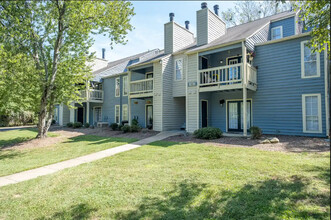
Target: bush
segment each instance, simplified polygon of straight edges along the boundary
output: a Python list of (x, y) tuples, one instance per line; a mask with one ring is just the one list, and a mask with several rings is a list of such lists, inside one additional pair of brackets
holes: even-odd
[(85, 128), (89, 128), (90, 126), (90, 124), (89, 123), (85, 123), (84, 126)]
[(110, 126), (113, 131), (117, 130), (118, 128), (118, 124), (116, 123), (112, 123)]
[(124, 133), (131, 132), (131, 126), (127, 125), (124, 125), (121, 129)]
[(67, 127), (71, 127), (69, 128), (73, 127), (73, 123), (72, 122), (68, 122), (70, 123), (67, 123)]
[(90, 128), (93, 129), (96, 127), (93, 125), (91, 125)]
[(56, 124), (56, 120), (53, 119), (51, 123), (51, 125), (52, 125)]
[(118, 128), (119, 131), (123, 131), (122, 130), (123, 125), (119, 125)]
[(261, 138), (262, 134), (262, 130), (258, 127), (256, 126), (254, 126), (250, 128), (251, 135), (252, 139), (257, 139)]
[(138, 121), (135, 117), (133, 120), (132, 118), (131, 124), (134, 125), (139, 125)]
[(142, 128), (138, 125), (132, 125), (131, 128), (131, 132), (139, 132), (141, 129)]
[(80, 122), (76, 122), (73, 124), (73, 128), (80, 128), (84, 125)]
[(208, 127), (204, 127), (206, 128), (201, 128), (197, 130), (194, 132), (194, 136), (199, 139), (216, 139), (221, 137), (222, 135), (222, 131), (218, 128)]

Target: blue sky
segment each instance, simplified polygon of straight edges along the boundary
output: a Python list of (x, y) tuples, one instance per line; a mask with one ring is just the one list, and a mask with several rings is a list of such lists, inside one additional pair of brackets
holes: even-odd
[[(163, 24), (169, 21), (169, 13), (171, 12), (175, 13), (174, 21), (183, 26), (186, 20), (190, 20), (190, 29), (195, 35), (196, 31), (196, 11), (200, 9), (202, 1), (134, 1), (132, 2), (136, 15), (131, 19), (131, 24), (136, 28), (127, 35), (128, 43), (125, 45), (114, 45), (112, 51), (109, 45), (109, 40), (101, 35), (95, 36), (95, 42), (93, 46), (90, 50), (92, 52), (96, 52), (97, 57), (101, 58), (102, 48), (106, 48), (106, 59), (112, 61), (136, 54), (142, 52), (156, 48), (163, 49)], [(234, 2), (228, 1), (206, 1), (211, 10), (215, 4), (219, 5), (221, 11), (223, 11), (234, 6)]]

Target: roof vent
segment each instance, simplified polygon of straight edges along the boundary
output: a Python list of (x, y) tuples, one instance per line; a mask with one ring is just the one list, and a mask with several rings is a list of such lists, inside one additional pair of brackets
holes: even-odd
[(217, 5), (214, 5), (214, 11), (217, 16), (219, 15), (218, 10), (219, 12), (219, 5), (215, 4)]
[(188, 20), (186, 21), (185, 22), (185, 27), (188, 31), (189, 30), (189, 26), (190, 22)]
[(174, 19), (175, 14), (173, 13), (169, 13), (170, 21), (173, 21)]
[(207, 8), (207, 3), (206, 2), (202, 2), (201, 5), (201, 9), (203, 9)]

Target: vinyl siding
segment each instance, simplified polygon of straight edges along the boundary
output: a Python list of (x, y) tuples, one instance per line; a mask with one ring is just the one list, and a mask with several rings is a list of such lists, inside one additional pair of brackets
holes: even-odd
[[(301, 79), (300, 42), (309, 38), (305, 37), (287, 41), (266, 45), (256, 47), (256, 56), (254, 60), (254, 65), (258, 67), (257, 79), (258, 81), (258, 90), (253, 94), (254, 120), (254, 124), (260, 127), (264, 133), (277, 134), (316, 136), (325, 136), (326, 123), (325, 114), (325, 102), (324, 79), (324, 53), (320, 53), (321, 77), (313, 78)], [(317, 93), (321, 94), (322, 108), (322, 134), (317, 134), (303, 133), (302, 110), (302, 94), (310, 94)]]
[(153, 68), (154, 82), (154, 86), (153, 105), (153, 129), (157, 131), (162, 131), (163, 127), (162, 126), (162, 69), (163, 69), (161, 64), (158, 62), (156, 63), (154, 63)]
[(248, 38), (247, 39), (245, 44), (247, 48), (251, 51), (254, 51), (254, 48), (255, 44), (265, 42), (268, 40), (269, 31), (270, 27), (270, 24), (267, 24), (266, 26), (250, 37)]
[(64, 126), (68, 125), (66, 124), (70, 122), (70, 111), (67, 105), (63, 105), (63, 126)]
[(194, 42), (194, 34), (189, 31), (185, 29), (185, 28), (174, 22), (169, 22), (164, 25), (164, 46), (165, 54), (169, 54), (178, 51)]
[(270, 40), (271, 38), (271, 29), (275, 27), (282, 26), (283, 30), (283, 37), (286, 37), (291, 36), (295, 34), (295, 18), (294, 16), (292, 17), (281, 20), (273, 22), (271, 22), (270, 27), (269, 35), (268, 39)]
[(145, 128), (146, 126), (146, 101), (149, 100), (150, 100), (152, 104), (153, 99), (149, 98), (145, 98), (147, 99), (131, 99), (131, 115), (132, 119), (134, 118), (138, 118), (138, 122), (141, 127)]
[(173, 22), (169, 22), (164, 25), (164, 50), (165, 54), (168, 54), (173, 52)]
[(207, 9), (203, 9), (198, 11), (197, 12), (197, 46), (200, 46), (208, 43), (208, 11)]

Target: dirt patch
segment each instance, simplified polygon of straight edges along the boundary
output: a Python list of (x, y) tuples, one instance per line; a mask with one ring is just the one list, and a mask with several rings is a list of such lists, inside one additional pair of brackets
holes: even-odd
[[(321, 138), (314, 138), (294, 136), (287, 136), (283, 135), (271, 136), (268, 135), (264, 136), (259, 140), (255, 140), (247, 138), (239, 137), (223, 137), (219, 139), (211, 140), (203, 140), (194, 138), (193, 135), (179, 135), (177, 136), (170, 137), (164, 140), (166, 141), (170, 141), (192, 143), (199, 143), (208, 145), (225, 146), (256, 148), (263, 150), (271, 151), (294, 152), (325, 152), (330, 151), (330, 143), (328, 140)], [(280, 143), (272, 144), (260, 144), (261, 141), (267, 138), (272, 138), (277, 137), (280, 141)]]

